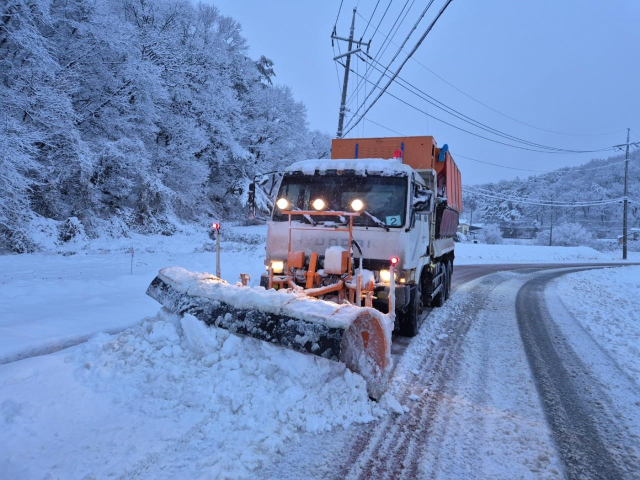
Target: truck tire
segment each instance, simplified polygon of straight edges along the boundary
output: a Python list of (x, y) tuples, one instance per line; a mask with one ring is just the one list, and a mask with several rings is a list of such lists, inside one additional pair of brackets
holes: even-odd
[(410, 290), (410, 301), (409, 306), (406, 312), (400, 314), (399, 331), (400, 335), (408, 337), (413, 337), (417, 335), (420, 325), (421, 315), (422, 311), (421, 306), (422, 298), (421, 300), (422, 288), (421, 281)]
[(445, 301), (449, 299), (450, 298), (451, 290), (451, 283), (453, 268), (452, 262), (449, 260), (446, 264), (446, 284)]
[(440, 307), (444, 304), (445, 300), (446, 292), (447, 279), (446, 268), (445, 264), (441, 264), (442, 266), (442, 275), (441, 284), (442, 286), (438, 293), (431, 301), (431, 307)]

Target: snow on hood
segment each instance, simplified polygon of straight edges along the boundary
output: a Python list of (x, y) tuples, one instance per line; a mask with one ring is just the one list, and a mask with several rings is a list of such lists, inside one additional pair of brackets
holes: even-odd
[(299, 171), (308, 175), (313, 175), (317, 170), (321, 173), (331, 170), (353, 170), (358, 174), (362, 175), (371, 174), (376, 174), (384, 176), (392, 176), (404, 173), (409, 173), (414, 172), (412, 168), (404, 164), (399, 159), (387, 159), (374, 158), (370, 159), (320, 159), (299, 161), (286, 168), (286, 172), (295, 172)]

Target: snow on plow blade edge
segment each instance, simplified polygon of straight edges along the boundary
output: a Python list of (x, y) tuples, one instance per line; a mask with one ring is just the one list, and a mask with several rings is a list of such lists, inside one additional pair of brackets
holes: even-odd
[(378, 400), (386, 390), (391, 366), (390, 348), (391, 342), (391, 328), (385, 316), (373, 309), (333, 303), (308, 297), (302, 294), (285, 291), (266, 290), (261, 287), (245, 287), (232, 285), (210, 274), (190, 272), (180, 267), (169, 267), (161, 270), (145, 292), (166, 308), (178, 314), (190, 314), (207, 324), (226, 329), (235, 334), (251, 337), (303, 353), (307, 353), (343, 363), (351, 370), (363, 376), (367, 384), (369, 397)]

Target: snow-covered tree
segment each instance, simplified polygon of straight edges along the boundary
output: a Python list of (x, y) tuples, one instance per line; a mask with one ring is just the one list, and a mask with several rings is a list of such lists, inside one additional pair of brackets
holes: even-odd
[(579, 224), (566, 222), (553, 227), (552, 240), (550, 242), (551, 230), (546, 230), (539, 233), (536, 238), (536, 243), (540, 245), (547, 245), (551, 244), (557, 246), (593, 246), (593, 235), (582, 226)]
[(36, 247), (30, 222), (44, 218), (59, 222), (62, 239), (67, 238), (68, 224), (92, 237), (108, 230), (126, 234), (126, 230), (171, 233), (180, 222), (203, 222), (209, 216), (239, 215), (249, 180), (257, 173), (273, 171), (301, 158), (328, 156), (330, 137), (308, 129), (305, 108), (286, 87), (273, 84), (276, 66), (265, 56), (252, 60), (238, 22), (221, 14), (214, 6), (177, 0), (8, 0), (0, 6), (0, 188), (0, 250), (25, 251)]
[(497, 245), (503, 243), (503, 239), (502, 234), (500, 228), (497, 224), (486, 224), (482, 231), (481, 239), (484, 243)]

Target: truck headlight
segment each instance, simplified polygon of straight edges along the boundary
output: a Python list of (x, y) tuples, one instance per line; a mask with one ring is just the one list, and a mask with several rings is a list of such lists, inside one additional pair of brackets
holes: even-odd
[(390, 282), (390, 271), (388, 270), (380, 270), (379, 274), (380, 276), (380, 280), (387, 283)]
[(284, 269), (284, 262), (282, 261), (271, 261), (271, 265), (273, 273), (278, 274), (282, 274)]

